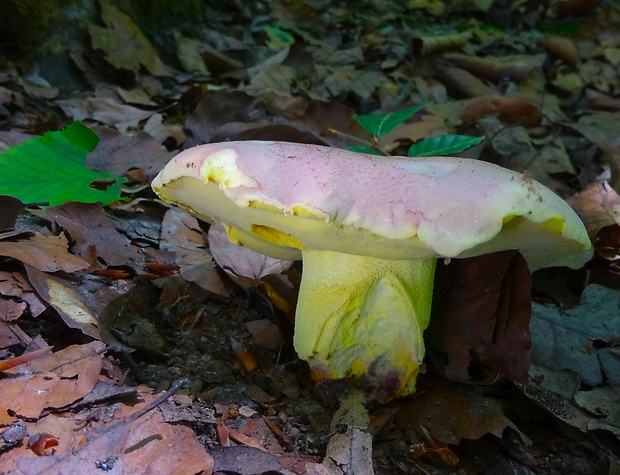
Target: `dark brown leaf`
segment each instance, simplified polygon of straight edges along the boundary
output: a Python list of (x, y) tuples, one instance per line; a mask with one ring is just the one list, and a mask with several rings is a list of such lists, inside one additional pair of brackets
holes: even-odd
[(530, 360), (529, 350), (530, 346), (529, 323), (531, 313), (530, 306), (530, 276), (524, 259), (515, 251), (507, 251), (468, 259), (454, 260), (447, 265), (438, 265), (433, 313), (427, 334), (432, 335), (432, 339), (448, 356), (448, 362), (444, 369), (447, 378), (467, 381), (478, 368), (478, 364), (500, 373), (514, 381), (526, 382)]
[[(100, 203), (89, 204), (85, 203), (70, 202), (59, 206), (49, 208), (46, 213), (57, 223), (68, 231), (74, 243), (73, 252), (86, 260), (96, 257), (104, 260), (102, 264), (110, 266), (129, 265), (139, 269), (143, 266), (142, 257), (126, 237), (120, 234), (114, 227), (111, 220), (106, 215)], [(95, 260), (90, 264), (96, 266), (102, 263)]]
[(0, 231), (13, 228), (15, 225), (16, 220), (20, 213), (25, 209), (25, 205), (19, 200), (11, 196), (2, 195), (0, 198)]
[(505, 429), (509, 427), (519, 432), (515, 425), (503, 414), (498, 403), (490, 398), (479, 395), (472, 387), (446, 383), (438, 380), (433, 380), (430, 387), (418, 392), (413, 400), (407, 403), (399, 413), (395, 416), (395, 420), (400, 426), (417, 431), (420, 435), (425, 436), (422, 427), (441, 443), (448, 444), (457, 444), (464, 439), (477, 440), (487, 434), (491, 434), (501, 438)]

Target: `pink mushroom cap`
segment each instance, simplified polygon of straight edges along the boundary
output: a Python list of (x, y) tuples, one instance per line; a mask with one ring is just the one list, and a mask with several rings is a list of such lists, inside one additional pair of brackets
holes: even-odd
[(375, 156), (322, 146), (281, 142), (245, 141), (217, 143), (194, 147), (179, 154), (153, 180), (153, 188), (163, 199), (189, 208), (205, 219), (213, 218), (227, 225), (231, 240), (273, 257), (300, 259), (300, 249), (328, 250), (387, 259), (463, 258), (508, 249), (520, 249), (533, 269), (551, 266), (581, 267), (592, 256), (591, 244), (582, 222), (566, 202), (543, 185), (523, 175), (483, 161), (450, 157), (413, 158)]

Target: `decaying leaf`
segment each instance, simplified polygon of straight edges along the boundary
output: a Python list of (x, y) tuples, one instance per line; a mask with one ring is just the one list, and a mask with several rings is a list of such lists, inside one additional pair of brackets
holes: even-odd
[(580, 382), (592, 387), (600, 386), (606, 383), (620, 385), (620, 358), (614, 354), (613, 346), (617, 342), (620, 317), (618, 310), (620, 295), (618, 291), (595, 284), (590, 284), (583, 293), (580, 302), (576, 307), (565, 310), (552, 306), (533, 303), (531, 326), (532, 348), (532, 362), (556, 371), (567, 370), (576, 374)]
[[(442, 443), (456, 445), (464, 439), (477, 440), (489, 433), (501, 439), (506, 428), (510, 428), (520, 433), (515, 425), (502, 413), (501, 406), (490, 397), (484, 397), (479, 394), (470, 386), (443, 383), (437, 380), (428, 388), (417, 393), (414, 399), (407, 403), (395, 417), (395, 421), (401, 426), (417, 431), (423, 437), (426, 430)], [(521, 434), (522, 441), (527, 442), (528, 438)]]
[(529, 327), (530, 315), (530, 278), (526, 263), (514, 250), (467, 259), (452, 260), (448, 265), (438, 264), (436, 286), (431, 323), (426, 333), (448, 356), (448, 363), (443, 370), (449, 379), (468, 381), (477, 370), (476, 366), (481, 363), (515, 381), (527, 381), (527, 373), (530, 361), (529, 349), (530, 345)]
[(26, 418), (38, 418), (44, 409), (56, 409), (66, 406), (87, 395), (94, 387), (99, 378), (101, 367), (103, 343), (95, 341), (84, 345), (75, 345), (60, 351), (42, 356), (18, 367), (7, 370), (13, 377), (0, 380), (0, 397), (5, 403), (6, 410), (0, 412), (0, 423), (5, 423), (14, 419), (10, 414)]
[(39, 296), (53, 307), (58, 313), (69, 328), (77, 328), (85, 334), (97, 339), (100, 339), (97, 319), (90, 308), (86, 304), (72, 283), (55, 275), (43, 272), (31, 267), (26, 267), (29, 280)]

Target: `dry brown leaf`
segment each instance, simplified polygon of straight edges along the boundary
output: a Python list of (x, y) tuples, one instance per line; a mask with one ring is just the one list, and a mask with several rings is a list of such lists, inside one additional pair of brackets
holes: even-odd
[(177, 56), (182, 67), (185, 71), (191, 74), (196, 74), (204, 76), (208, 76), (209, 72), (202, 57), (202, 43), (198, 40), (191, 38), (185, 37), (177, 30), (174, 31), (174, 36), (176, 44), (176, 50)]
[[(530, 360), (530, 343), (529, 324), (531, 312), (530, 278), (526, 262), (517, 251), (506, 251), (467, 259), (454, 260), (447, 265), (438, 265), (437, 274), (438, 278), (434, 296), (433, 315), (427, 333), (441, 350), (448, 354), (448, 363), (444, 370), (446, 375), (452, 380), (469, 380), (473, 372), (485, 370), (479, 377), (494, 379), (497, 371), (513, 381), (527, 382)], [(488, 368), (479, 367), (480, 362)], [(488, 376), (489, 368), (493, 371)]]
[(118, 8), (105, 2), (100, 2), (101, 16), (107, 28), (103, 28), (89, 23), (88, 28), (94, 49), (102, 50), (111, 64), (118, 69), (123, 69), (136, 72), (143, 66), (152, 74), (158, 76), (169, 76), (172, 70), (161, 61), (156, 51), (139, 28), (130, 17), (121, 12)]
[(141, 168), (146, 175), (147, 179), (152, 179), (172, 157), (173, 153), (169, 152), (146, 132), (140, 131), (131, 136), (125, 135), (109, 127), (95, 126), (91, 128), (101, 138), (95, 150), (87, 156), (86, 165), (91, 168), (98, 171), (105, 171), (120, 176), (124, 175), (130, 168)]
[(266, 319), (260, 319), (252, 321), (246, 323), (246, 326), (252, 335), (254, 342), (259, 345), (274, 351), (279, 349), (284, 344), (284, 340), (277, 325), (270, 320)]
[(594, 183), (580, 193), (566, 200), (576, 212), (584, 223), (591, 239), (595, 238), (603, 228), (614, 225), (620, 225), (620, 197), (610, 185), (606, 182)]
[(73, 252), (85, 260), (90, 260), (93, 267), (102, 267), (100, 263), (95, 257), (103, 259), (105, 265), (111, 266), (126, 265), (139, 269), (144, 265), (142, 256), (126, 237), (120, 234), (114, 227), (111, 220), (107, 217), (100, 203), (86, 203), (70, 202), (59, 206), (48, 208), (45, 213), (59, 225), (68, 231), (74, 243)]
[(44, 354), (53, 348), (48, 346), (40, 349), (25, 353), (17, 357), (1, 360), (0, 361), (0, 371), (5, 371), (16, 366), (29, 362), (35, 359)]
[(202, 55), (204, 63), (208, 71), (216, 75), (220, 75), (243, 69), (245, 67), (244, 63), (223, 52), (218, 50), (207, 44), (203, 44), (201, 47), (203, 51)]
[(2, 86), (0, 86), (0, 105), (10, 104), (14, 104), (19, 107), (24, 107), (24, 100), (22, 95), (17, 92)]
[(470, 100), (461, 110), (459, 116), (464, 123), (469, 124), (474, 123), (483, 118), (492, 115), (496, 115), (504, 124), (518, 125), (525, 127), (534, 127), (540, 125), (542, 119), (542, 115), (539, 108), (526, 99), (517, 97), (510, 97), (489, 96), (485, 97), (481, 97)]
[(467, 70), (473, 74), (480, 77), (495, 81), (499, 81), (507, 79), (517, 82), (522, 82), (532, 71), (541, 69), (545, 59), (544, 55), (509, 55), (502, 57), (494, 57), (490, 56), (480, 57), (470, 56), (458, 53), (445, 53), (443, 57), (458, 66)]
[(454, 67), (438, 66), (438, 71), (440, 79), (449, 86), (454, 88), (467, 97), (480, 97), (497, 96), (501, 93), (493, 87), (488, 85), (476, 76), (464, 69)]
[[(31, 454), (11, 462), (18, 468), (17, 474), (76, 475), (103, 473), (120, 475), (124, 473), (141, 474), (165, 474), (184, 475), (188, 473), (201, 473), (211, 475), (213, 466), (213, 460), (196, 438), (192, 430), (184, 426), (164, 423), (160, 412), (156, 407), (180, 386), (177, 382), (172, 390), (156, 398), (147, 391), (142, 390), (139, 396), (143, 402), (130, 408), (126, 406), (117, 411), (109, 411), (117, 422), (106, 422), (102, 427), (84, 431), (86, 426), (77, 418), (67, 418), (73, 426), (74, 436), (64, 434), (62, 425), (53, 427), (51, 431), (61, 435), (57, 438), (61, 443), (57, 448), (57, 454), (33, 458)], [(97, 421), (90, 421), (96, 427)]]
[(102, 355), (101, 351), (105, 346), (102, 342), (95, 341), (84, 345), (74, 345), (60, 351), (46, 355), (18, 367), (5, 371), (14, 376), (0, 380), (0, 400), (4, 401), (5, 410), (0, 411), (0, 423), (10, 422), (13, 418), (9, 412), (23, 418), (33, 419), (38, 418), (44, 409), (56, 409), (66, 406), (87, 395), (95, 386), (98, 380), (102, 362)]
[(178, 147), (187, 139), (182, 124), (176, 124), (164, 123), (164, 117), (161, 113), (156, 113), (149, 118), (144, 125), (143, 130), (153, 137), (158, 143), (162, 144), (165, 142), (172, 147), (173, 146)]
[(69, 273), (89, 267), (88, 263), (76, 256), (68, 253), (68, 243), (64, 234), (57, 236), (45, 236), (39, 232), (35, 232), (30, 239), (24, 240), (24, 239), (11, 242), (6, 241), (0, 242), (0, 255), (14, 258), (29, 266), (44, 272), (56, 272), (61, 270)]
[(554, 4), (553, 11), (558, 17), (562, 17), (570, 15), (585, 15), (595, 10), (599, 5), (599, 0), (565, 0)]
[(84, 333), (96, 339), (100, 339), (100, 334), (97, 319), (80, 294), (73, 283), (54, 275), (38, 271), (38, 270), (27, 266), (26, 268), (29, 280), (41, 298), (50, 304), (58, 313), (68, 327), (78, 329)]
[(472, 387), (454, 384), (448, 384), (439, 380), (435, 380), (430, 387), (418, 391), (413, 399), (405, 405), (395, 417), (395, 422), (401, 426), (415, 431), (424, 437), (424, 430), (428, 431), (443, 444), (457, 445), (464, 439), (477, 440), (489, 433), (501, 438), (505, 428), (510, 427), (520, 434), (516, 426), (502, 413), (500, 405), (491, 398), (479, 395)]
[(404, 143), (412, 142), (416, 142), (420, 140), (450, 133), (446, 124), (442, 118), (429, 113), (422, 114), (413, 121), (409, 121), (400, 125), (391, 131), (379, 138), (379, 144), (382, 149), (391, 152), (396, 148)]
[(541, 38), (538, 42), (538, 44), (552, 55), (557, 57), (572, 67), (577, 67), (580, 60), (579, 53), (572, 39), (566, 37), (556, 36), (551, 36), (549, 37)]
[[(234, 90), (221, 90), (207, 93), (185, 122), (185, 127), (190, 131), (192, 138), (189, 145), (195, 145), (217, 141), (221, 130), (226, 124), (252, 122), (256, 125), (260, 124), (264, 117), (254, 108), (257, 99), (243, 92)], [(229, 139), (225, 135), (222, 139)], [(264, 122), (265, 126), (269, 122)]]
[(281, 259), (272, 258), (255, 252), (247, 248), (232, 243), (228, 238), (225, 227), (220, 222), (213, 222), (210, 227), (208, 233), (209, 251), (217, 264), (229, 274), (233, 279), (237, 277), (245, 277), (253, 280), (257, 280), (269, 274), (278, 274), (287, 270), (293, 265), (294, 261)]
[(276, 91), (282, 93), (291, 93), (292, 85), (297, 79), (295, 69), (281, 64), (277, 64), (259, 72), (252, 77), (250, 83), (246, 89), (247, 93), (256, 96), (260, 95), (267, 91)]
[(195, 283), (205, 289), (222, 296), (227, 296), (228, 294), (217, 271), (213, 259), (207, 250), (198, 220), (187, 211), (177, 206), (167, 211), (162, 222), (161, 242), (160, 249), (173, 252), (177, 255), (176, 263), (179, 267), (181, 276), (187, 281)]
[(165, 423), (160, 410), (156, 409), (132, 423), (125, 451), (132, 450), (124, 455), (125, 473), (140, 475), (181, 475), (199, 473), (209, 475), (213, 469), (214, 462), (212, 457), (198, 440), (191, 428), (181, 424), (175, 424)]
[(0, 231), (14, 228), (17, 218), (26, 207), (20, 200), (12, 196), (0, 195)]
[(75, 97), (69, 99), (57, 100), (56, 103), (63, 111), (68, 116), (80, 121), (87, 119), (91, 119), (104, 124), (115, 127), (121, 132), (124, 133), (131, 129), (137, 129), (139, 122), (153, 115), (154, 111), (141, 109), (128, 105), (121, 104), (114, 99), (106, 97), (84, 99)]
[(247, 419), (245, 423), (239, 428), (239, 432), (240, 432), (251, 438), (255, 441), (260, 441), (262, 448), (273, 454), (284, 454), (284, 450), (278, 441), (269, 425), (263, 417), (252, 417)]
[(0, 271), (0, 294), (18, 298), (24, 303), (28, 305), (31, 315), (35, 317), (41, 314), (47, 308), (47, 304), (38, 296), (30, 284), (21, 273), (13, 272)]
[[(0, 348), (4, 349), (16, 345), (26, 346), (33, 340), (28, 335), (15, 324), (8, 323), (0, 319)], [(2, 311), (0, 304), (0, 312)]]
[(10, 300), (0, 297), (0, 320), (7, 322), (15, 320), (22, 316), (28, 305), (24, 302), (18, 302), (14, 300)]

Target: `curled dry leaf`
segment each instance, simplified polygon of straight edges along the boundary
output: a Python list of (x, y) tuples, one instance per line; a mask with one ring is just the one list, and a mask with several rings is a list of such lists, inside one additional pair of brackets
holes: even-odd
[(551, 36), (549, 37), (541, 38), (538, 42), (539, 45), (550, 53), (550, 54), (559, 58), (570, 66), (575, 67), (578, 65), (580, 60), (578, 51), (574, 43), (570, 38), (558, 36)]
[(411, 46), (414, 56), (425, 56), (434, 53), (460, 48), (465, 45), (472, 36), (472, 31), (463, 31), (465, 32), (455, 33), (450, 35), (436, 36), (416, 36), (411, 39)]
[(467, 97), (478, 97), (499, 96), (500, 92), (493, 87), (488, 85), (479, 78), (465, 69), (447, 66), (438, 66), (438, 71), (441, 81), (454, 88)]
[(447, 53), (443, 56), (455, 65), (459, 66), (480, 77), (495, 81), (509, 79), (516, 82), (520, 82), (526, 78), (532, 71), (540, 69), (545, 59), (544, 55), (519, 55), (507, 56), (499, 58), (495, 57), (487, 56), (483, 58), (479, 57), (470, 56), (458, 53)]
[(59, 441), (54, 435), (47, 433), (38, 433), (31, 435), (28, 443), (28, 447), (38, 456), (44, 456), (54, 452), (48, 452), (48, 450), (59, 445)]

